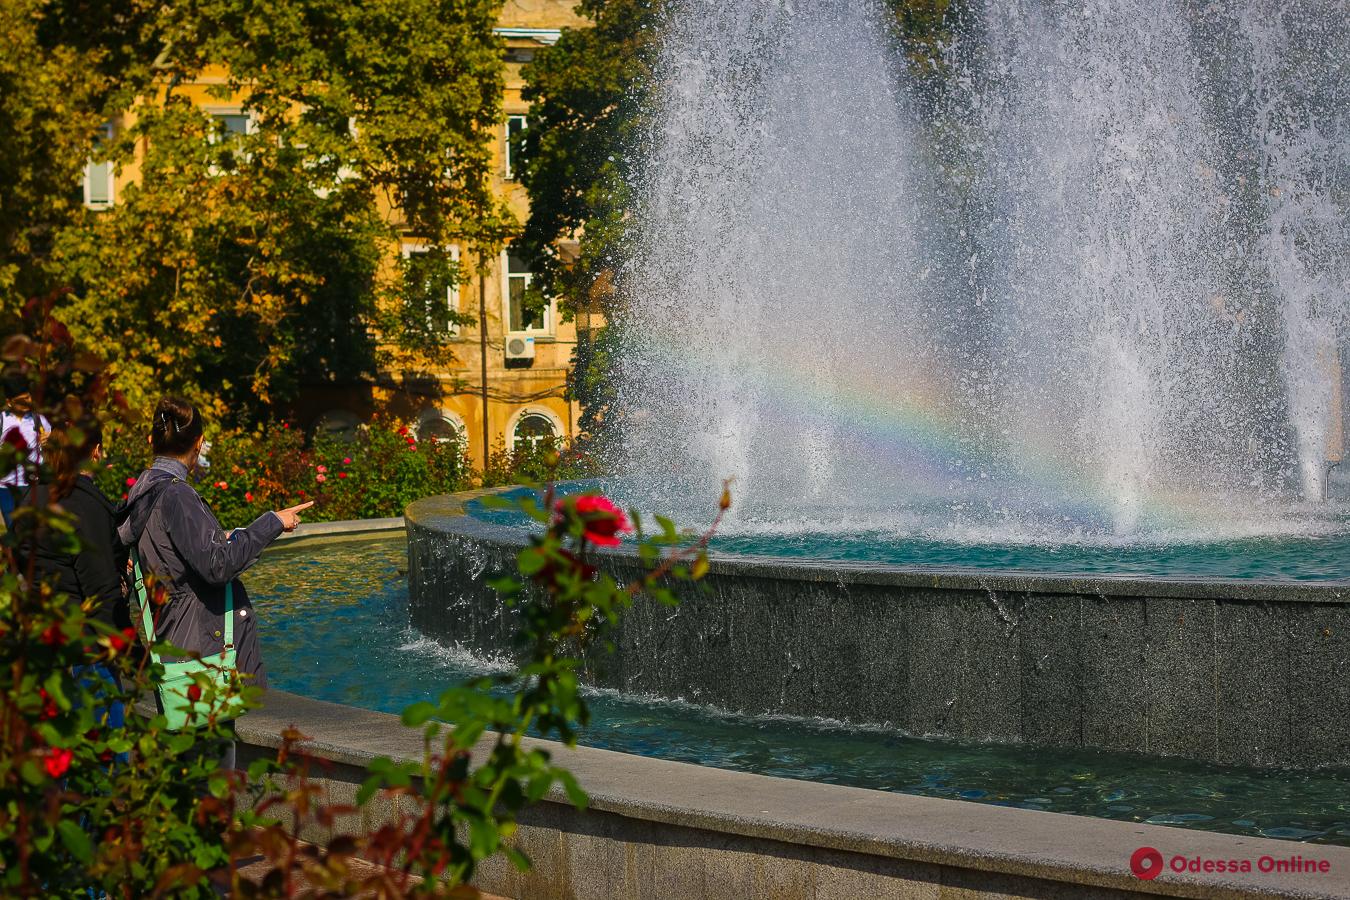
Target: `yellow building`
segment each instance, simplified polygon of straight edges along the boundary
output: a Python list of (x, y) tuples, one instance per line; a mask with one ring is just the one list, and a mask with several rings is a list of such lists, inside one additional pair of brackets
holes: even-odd
[[(461, 259), (465, 280), (448, 288), (448, 300), (460, 314), (476, 323), (455, 329), (450, 338), (455, 359), (453, 366), (433, 374), (382, 372), (373, 395), (374, 404), (416, 421), (422, 431), (447, 436), (452, 432), (464, 440), (474, 466), (483, 465), (485, 448), (512, 447), (546, 437), (571, 438), (580, 409), (564, 397), (565, 380), (577, 339), (577, 323), (560, 321), (556, 299), (544, 310), (530, 313), (521, 302), (532, 277), (526, 265), (508, 248), (488, 264), (486, 278), (479, 279), (477, 260)], [(557, 42), (562, 28), (583, 26), (587, 23), (573, 12), (571, 0), (507, 0), (497, 30), (507, 44), (503, 122), (495, 144), (493, 185), (522, 223), (529, 213), (525, 190), (515, 181), (509, 143), (510, 134), (528, 126), (528, 105), (523, 99), (521, 69), (540, 48)], [(406, 235), (399, 252), (405, 255), (426, 250), (417, 235)], [(486, 331), (477, 323), (485, 319)]]
[[(307, 429), (350, 430), (382, 410), (414, 423), (422, 436), (459, 439), (475, 467), (484, 466), (487, 452), (548, 438), (571, 439), (580, 409), (565, 399), (565, 381), (577, 339), (577, 324), (560, 320), (556, 299), (544, 310), (527, 310), (521, 301), (532, 277), (526, 265), (508, 248), (492, 260), (461, 259), (461, 282), (446, 286), (446, 303), (470, 324), (448, 327), (445, 338), (454, 357), (449, 365), (434, 367), (414, 363), (377, 372), (373, 381), (307, 387), (290, 415)], [(525, 191), (515, 179), (509, 136), (528, 125), (528, 105), (522, 98), (522, 68), (539, 49), (557, 42), (562, 28), (588, 24), (573, 12), (573, 0), (506, 0), (496, 31), (505, 43), (504, 119), (495, 135), (493, 188), (522, 223), (529, 213)], [(226, 71), (208, 69), (193, 81), (176, 84), (173, 90), (216, 118), (225, 132), (247, 133), (253, 127), (241, 93), (223, 101), (209, 93), (227, 82)], [(117, 202), (118, 187), (139, 178), (139, 165), (134, 161), (114, 171), (110, 164), (92, 164), (85, 170), (85, 203), (91, 208), (106, 208)], [(420, 235), (406, 232), (392, 251), (406, 258), (429, 249)], [(133, 110), (108, 129), (131, 127)], [(459, 259), (459, 247), (449, 247), (452, 257)]]

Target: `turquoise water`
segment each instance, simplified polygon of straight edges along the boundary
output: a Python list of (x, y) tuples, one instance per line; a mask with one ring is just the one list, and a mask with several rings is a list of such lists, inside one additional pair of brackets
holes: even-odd
[[(966, 744), (912, 738), (888, 729), (858, 729), (828, 721), (728, 714), (700, 706), (593, 692), (593, 724), (583, 732), (582, 744), (620, 751), (770, 775), (1105, 818), (1350, 846), (1350, 770), (1299, 772), (1222, 767), (1186, 761), (1097, 752), (1036, 749), (1001, 744)], [(492, 667), (489, 662), (442, 647), (413, 631), (408, 624), (405, 542), (399, 537), (272, 549), (245, 577), (262, 621), (263, 650), (273, 686), (303, 695), (385, 712), (398, 712), (413, 701), (433, 699), (441, 689)]]
[[(757, 514), (747, 519), (733, 520), (711, 542), (717, 554), (752, 557), (777, 557), (923, 568), (1126, 577), (1166, 577), (1350, 583), (1350, 508), (1343, 502), (1268, 510), (1258, 521), (1219, 521), (1210, 527), (1174, 524), (1120, 537), (1097, 518), (1070, 509), (1053, 515), (1043, 510), (1022, 510), (1005, 518), (974, 514), (968, 503), (934, 504), (900, 510), (872, 510), (820, 516)], [(520, 528), (529, 521), (514, 509), (495, 509), (473, 500), (466, 508), (471, 517)], [(610, 489), (623, 496), (624, 484), (574, 483), (559, 486), (565, 490)], [(697, 526), (706, 522), (692, 513), (680, 520), (680, 525)], [(520, 496), (528, 491), (519, 489), (509, 496)]]

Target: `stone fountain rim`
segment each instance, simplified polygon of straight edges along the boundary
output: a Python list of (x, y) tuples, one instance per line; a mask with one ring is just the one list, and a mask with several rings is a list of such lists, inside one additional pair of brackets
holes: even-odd
[[(1146, 577), (1123, 575), (1082, 576), (1051, 573), (1014, 573), (952, 567), (918, 567), (854, 561), (802, 560), (762, 556), (710, 554), (710, 573), (771, 580), (923, 588), (934, 590), (976, 590), (1036, 595), (1099, 595), (1103, 597), (1139, 597), (1264, 602), (1350, 603), (1350, 580), (1306, 582), (1190, 576)], [(518, 485), (468, 491), (420, 499), (407, 507), (404, 517), (408, 530), (419, 529), (510, 548), (524, 547), (528, 542), (528, 533), (522, 529), (485, 522), (469, 515), (465, 506), (471, 501), (513, 489)], [(621, 564), (638, 566), (636, 551), (622, 547), (601, 549), (602, 555)]]

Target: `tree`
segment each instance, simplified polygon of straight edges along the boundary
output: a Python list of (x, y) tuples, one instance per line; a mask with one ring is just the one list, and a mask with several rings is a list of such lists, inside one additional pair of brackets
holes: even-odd
[[(527, 86), (522, 96), (531, 103), (531, 127), (523, 132), (523, 164), (520, 179), (530, 195), (531, 213), (515, 246), (531, 260), (537, 288), (545, 294), (561, 297), (563, 314), (569, 316), (596, 303), (609, 321), (619, 299), (611, 289), (612, 275), (625, 258), (638, 144), (645, 125), (663, 0), (582, 0), (577, 10), (593, 22), (592, 28), (566, 30), (556, 45), (541, 52), (524, 71)], [(584, 435), (597, 436), (613, 400), (614, 382), (609, 376), (610, 349), (616, 337), (612, 327), (580, 333), (567, 388), (583, 407), (578, 430)], [(579, 237), (579, 258), (567, 261), (560, 253), (559, 243)]]
[[(444, 285), (457, 274), (447, 244), (457, 242), (476, 255), (494, 253), (516, 224), (489, 187), (490, 139), (500, 118), (503, 77), (502, 47), (493, 32), (502, 0), (397, 0), (358, 5), (338, 0), (279, 0), (265, 5), (239, 0), (178, 0), (159, 6), (135, 34), (149, 61), (108, 72), (117, 104), (77, 98), (67, 109), (43, 93), (26, 104), (49, 104), (58, 131), (62, 114), (83, 124), (85, 141), (49, 146), (72, 190), (91, 147), (89, 129), (124, 108), (126, 126), (100, 153), (137, 176), (106, 212), (75, 209), (52, 234), (49, 254), (18, 253), (18, 268), (74, 289), (59, 311), (82, 342), (99, 348), (134, 405), (142, 406), (162, 390), (178, 390), (242, 425), (261, 418), (267, 403), (293, 398), (302, 380), (370, 375), (378, 363), (403, 355), (434, 363), (446, 358)], [(52, 60), (76, 58), (81, 22), (51, 2), (25, 0), (31, 15), (17, 24), (38, 35)], [(418, 278), (406, 277), (407, 265), (394, 261), (401, 233), (415, 234), (430, 251), (417, 259)], [(203, 104), (240, 108), (233, 117), (212, 116)], [(209, 98), (188, 95), (210, 80)]]
[(13, 325), (28, 298), (46, 293), (51, 284), (50, 253), (54, 236), (80, 217), (82, 209), (81, 176), (101, 125), (116, 112), (127, 107), (150, 78), (152, 4), (133, 2), (83, 3), (78, 0), (9, 0), (0, 6), (0, 306), (5, 326)]

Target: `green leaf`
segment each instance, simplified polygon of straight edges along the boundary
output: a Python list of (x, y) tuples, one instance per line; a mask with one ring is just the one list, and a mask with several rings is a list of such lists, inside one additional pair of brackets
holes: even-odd
[(74, 821), (67, 819), (63, 819), (57, 825), (62, 842), (68, 851), (79, 861), (84, 864), (89, 864), (93, 858), (93, 844), (88, 834)]
[(583, 812), (587, 809), (589, 802), (588, 796), (570, 772), (560, 768), (554, 768), (552, 771), (554, 775), (563, 786), (564, 790), (570, 801), (578, 810)]
[(527, 548), (518, 553), (518, 568), (522, 575), (531, 576), (541, 571), (545, 566), (547, 562), (545, 555), (534, 548)]
[(484, 859), (493, 854), (498, 848), (500, 836), (496, 822), (492, 820), (479, 818), (470, 821), (470, 848), (474, 859)]
[(419, 701), (405, 708), (402, 713), (402, 721), (405, 726), (416, 727), (424, 724), (436, 714), (438, 710), (436, 706), (426, 701)]
[(355, 797), (355, 803), (359, 806), (364, 806), (384, 785), (383, 779), (377, 775), (371, 775), (362, 784), (358, 790)]

